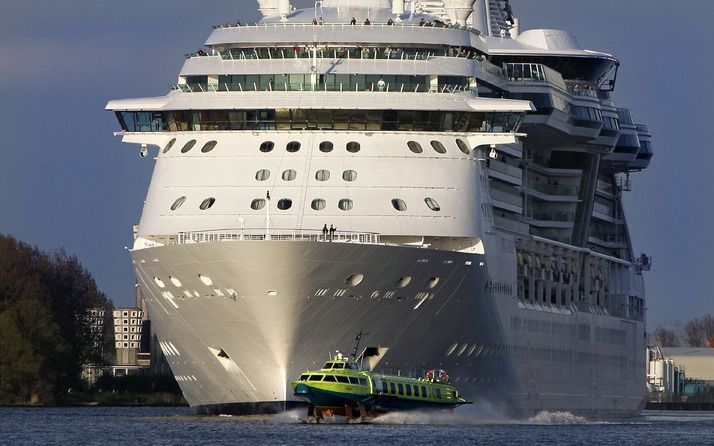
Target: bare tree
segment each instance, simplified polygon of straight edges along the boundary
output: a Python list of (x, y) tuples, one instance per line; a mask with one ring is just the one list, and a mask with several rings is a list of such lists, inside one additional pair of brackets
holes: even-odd
[(686, 342), (689, 347), (703, 347), (705, 344), (705, 331), (704, 326), (701, 320), (697, 319), (692, 319), (684, 325), (683, 329), (684, 337)]
[(706, 314), (701, 320), (701, 321), (708, 346), (712, 346), (709, 344), (714, 344), (714, 317), (710, 314)]
[(675, 347), (679, 345), (679, 341), (675, 332), (662, 327), (658, 327), (654, 333), (655, 342), (657, 346), (664, 347)]

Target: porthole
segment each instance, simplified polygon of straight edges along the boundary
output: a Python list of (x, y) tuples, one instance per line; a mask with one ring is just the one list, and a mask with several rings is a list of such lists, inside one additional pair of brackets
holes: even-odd
[(289, 169), (282, 172), (282, 179), (285, 181), (291, 181), (295, 180), (296, 176), (296, 171), (292, 169)]
[(358, 274), (353, 274), (346, 279), (345, 281), (345, 285), (348, 286), (353, 287), (358, 285), (362, 282), (364, 278), (364, 274), (360, 273), (356, 273)]
[(432, 211), (436, 212), (440, 211), (440, 207), (437, 201), (432, 198), (428, 197), (424, 200), (426, 204)]
[(173, 285), (177, 287), (182, 287), (182, 282), (181, 284), (180, 280), (175, 277), (169, 276), (169, 278)]
[(270, 171), (266, 169), (262, 169), (256, 172), (255, 179), (258, 181), (265, 181), (269, 179), (270, 175)]
[(407, 206), (405, 202), (401, 199), (397, 198), (391, 200), (392, 206), (393, 206), (395, 210), (401, 211), (405, 211), (407, 210)]
[(345, 170), (342, 175), (343, 180), (345, 181), (352, 182), (356, 180), (357, 176), (357, 172), (353, 170)]
[(423, 150), (421, 146), (418, 142), (412, 141), (408, 141), (407, 145), (410, 150), (414, 153), (418, 154), (423, 152)]
[(325, 181), (329, 180), (330, 176), (330, 172), (327, 170), (322, 169), (324, 170), (318, 170), (315, 175), (315, 179), (318, 181)]
[(290, 199), (280, 199), (277, 204), (277, 208), (281, 210), (286, 210), (291, 208), (292, 204), (292, 200)]
[(436, 152), (441, 154), (445, 154), (446, 150), (444, 146), (441, 142), (435, 140), (431, 140), (431, 145)]
[(350, 141), (352, 142), (348, 142), (346, 146), (346, 150), (351, 153), (356, 153), (360, 151), (361, 147), (359, 143), (354, 141)]
[(287, 144), (286, 149), (288, 152), (293, 153), (298, 152), (301, 146), (301, 143), (297, 141), (292, 141)]
[(324, 153), (328, 153), (332, 151), (334, 146), (332, 142), (328, 141), (322, 141), (319, 146), (319, 150)]
[(217, 141), (213, 140), (208, 142), (201, 148), (201, 152), (203, 153), (207, 153), (211, 151), (216, 147), (217, 143)]
[(215, 198), (211, 197), (204, 199), (203, 201), (200, 205), (199, 208), (202, 210), (206, 210), (212, 207), (215, 202)]
[(260, 152), (267, 153), (272, 151), (274, 147), (274, 142), (270, 141), (266, 141), (261, 144), (259, 148)]
[(266, 204), (266, 200), (262, 198), (257, 198), (259, 199), (254, 199), (251, 203), (250, 207), (254, 210), (258, 210), (262, 209), (265, 205)]
[(323, 199), (313, 199), (311, 203), (311, 208), (314, 210), (318, 211), (323, 210), (326, 206), (326, 201)]
[(162, 153), (166, 153), (172, 148), (176, 141), (176, 138), (172, 138), (166, 145), (163, 149)]
[(180, 196), (182, 197), (177, 198), (171, 206), (170, 210), (174, 211), (182, 206), (185, 201), (186, 201), (186, 197), (184, 196)]
[(404, 276), (399, 278), (399, 279), (395, 285), (398, 288), (404, 288), (409, 285), (412, 279), (411, 276)]
[(181, 152), (182, 153), (186, 153), (192, 149), (195, 145), (197, 140), (193, 139), (189, 141), (182, 147)]
[(470, 150), (468, 146), (464, 141), (460, 139), (456, 139), (456, 143), (461, 152), (465, 154), (465, 155), (469, 155), (470, 154)]
[(198, 274), (198, 276), (202, 283), (209, 287), (213, 285), (213, 283), (212, 279), (208, 276), (202, 275), (203, 274)]
[(440, 279), (439, 277), (432, 277), (427, 281), (426, 286), (427, 288), (432, 289), (439, 283)]
[(348, 211), (352, 209), (353, 207), (353, 201), (349, 199), (341, 199), (338, 204), (339, 209), (340, 209), (344, 211)]

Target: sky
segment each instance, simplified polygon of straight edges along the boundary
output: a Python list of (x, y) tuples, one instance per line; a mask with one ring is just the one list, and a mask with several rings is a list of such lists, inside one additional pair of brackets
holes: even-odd
[[(64, 2), (49, 0), (0, 0), (0, 231), (46, 250), (62, 249), (77, 256), (115, 305), (132, 305), (134, 281), (128, 252), (123, 248), (132, 244), (132, 225), (138, 222), (153, 166), (152, 158), (139, 159), (137, 146), (124, 144), (112, 133), (120, 129), (112, 113), (103, 110), (109, 99), (165, 95), (176, 80), (186, 53), (199, 49), (210, 33), (212, 25), (237, 20), (257, 21), (257, 3), (252, 0), (205, 0), (199, 3), (180, 0), (122, 1), (75, 0)], [(555, 28), (573, 31), (584, 48), (612, 53), (622, 61), (614, 97), (619, 106), (630, 107), (637, 122), (650, 125), (655, 155), (648, 170), (632, 175), (633, 191), (625, 193), (625, 211), (636, 253), (645, 252), (653, 258), (653, 270), (645, 275), (650, 329), (658, 325), (675, 327), (692, 318), (714, 312), (714, 198), (714, 153), (708, 131), (712, 121), (714, 59), (710, 48), (714, 38), (714, 0), (590, 0), (511, 0), (515, 16), (520, 17), (522, 29)], [(293, 1), (296, 6), (307, 6), (311, 0)]]

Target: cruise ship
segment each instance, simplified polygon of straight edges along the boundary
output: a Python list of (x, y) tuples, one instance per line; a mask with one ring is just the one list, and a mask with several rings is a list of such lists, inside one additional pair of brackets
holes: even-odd
[(649, 130), (612, 99), (620, 63), (616, 56), (583, 48), (572, 33), (553, 29), (523, 30), (506, 0), (321, 0), (309, 9), (295, 9), (288, 0), (258, 0), (261, 21), (251, 24), (234, 22), (215, 25), (201, 50), (187, 55), (176, 84), (163, 97), (111, 100), (105, 108), (115, 114), (122, 129), (115, 134), (156, 162), (130, 256), (161, 347), (188, 402), (199, 413), (271, 413), (296, 407), (289, 383), (306, 370), (319, 368), (328, 352), (352, 350), (356, 333), (361, 333), (364, 363), (376, 371), (409, 375), (431, 368), (446, 368), (465, 398), (510, 415), (525, 417), (548, 409), (596, 417), (637, 415), (642, 408), (645, 389), (645, 297), (642, 272), (650, 268), (648, 256), (634, 254), (622, 204), (622, 194), (630, 189), (630, 174), (646, 168), (653, 154)]

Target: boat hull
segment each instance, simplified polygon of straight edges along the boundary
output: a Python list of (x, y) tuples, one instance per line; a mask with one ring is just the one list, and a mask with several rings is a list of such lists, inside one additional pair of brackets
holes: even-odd
[[(490, 268), (503, 268), (502, 259), (494, 256), (410, 247), (345, 243), (284, 241), (234, 241), (163, 246), (132, 251), (138, 282), (145, 297), (160, 344), (189, 404), (200, 413), (259, 413), (283, 411), (300, 404), (290, 390), (290, 380), (306, 370), (320, 368), (314, 360), (336, 350), (349, 351), (357, 331), (364, 332), (363, 345), (390, 348), (378, 367), (388, 371), (408, 372), (435, 367), (448, 369), (465, 399), (487, 402), (493, 409), (522, 417), (543, 410), (563, 410), (594, 416), (628, 416), (640, 413), (644, 394), (643, 371), (638, 343), (618, 347), (564, 337), (530, 336), (514, 328), (513, 318), (537, 317), (554, 323), (621, 327), (625, 322), (635, 334), (641, 325), (606, 316), (559, 311), (536, 311), (522, 307), (516, 298), (494, 295), (489, 286)], [(556, 349), (573, 353), (555, 360)], [(609, 353), (615, 360), (599, 360)], [(587, 355), (591, 362), (578, 362)], [(530, 357), (539, 351), (544, 357)]]

